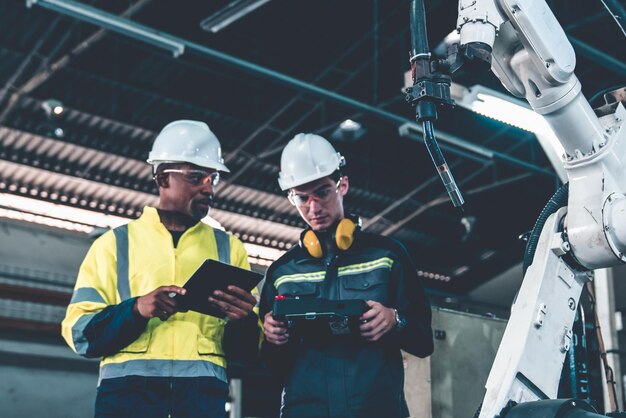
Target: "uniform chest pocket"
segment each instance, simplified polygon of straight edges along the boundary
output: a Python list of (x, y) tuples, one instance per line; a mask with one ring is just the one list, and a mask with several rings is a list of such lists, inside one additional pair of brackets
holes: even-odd
[(281, 284), (278, 288), (278, 292), (280, 295), (291, 296), (314, 297), (317, 295), (318, 283), (314, 282), (288, 282)]
[(145, 330), (136, 340), (132, 342), (127, 346), (118, 351), (121, 353), (146, 353), (149, 347), (152, 333)]
[(342, 299), (354, 299), (373, 300), (385, 304), (388, 298), (389, 269), (383, 268), (359, 274), (339, 276), (342, 283), (343, 291)]

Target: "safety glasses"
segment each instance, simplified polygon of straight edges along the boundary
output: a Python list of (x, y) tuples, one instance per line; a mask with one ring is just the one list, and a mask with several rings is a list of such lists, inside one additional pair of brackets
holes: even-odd
[(177, 173), (181, 174), (184, 180), (188, 183), (194, 186), (198, 186), (207, 184), (211, 184), (212, 187), (216, 187), (218, 185), (220, 178), (220, 173), (217, 171), (209, 172), (204, 170), (190, 169), (166, 169), (161, 172), (164, 173)]
[(309, 206), (312, 201), (315, 201), (323, 204), (331, 200), (332, 196), (337, 192), (339, 187), (341, 183), (342, 178), (340, 178), (336, 184), (334, 188), (328, 185), (321, 187), (310, 194), (301, 194), (291, 191), (289, 192), (288, 197), (291, 204), (297, 207), (304, 207)]

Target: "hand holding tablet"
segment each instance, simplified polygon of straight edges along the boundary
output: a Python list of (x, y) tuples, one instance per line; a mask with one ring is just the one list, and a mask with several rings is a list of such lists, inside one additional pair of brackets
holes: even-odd
[(247, 311), (247, 306), (251, 303), (250, 296), (250, 291), (263, 279), (261, 274), (230, 265), (214, 260), (206, 260), (193, 274), (183, 287), (187, 290), (186, 295), (174, 295), (175, 299), (180, 299), (180, 305), (183, 309), (190, 310), (221, 318), (228, 317), (233, 320), (242, 316), (240, 312)]

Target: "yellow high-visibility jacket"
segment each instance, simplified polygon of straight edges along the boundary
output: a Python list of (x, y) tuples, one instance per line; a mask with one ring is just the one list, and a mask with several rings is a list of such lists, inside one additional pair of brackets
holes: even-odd
[(62, 334), (69, 346), (78, 354), (88, 357), (102, 357), (99, 380), (133, 375), (175, 377), (215, 377), (226, 382), (226, 364), (222, 343), (226, 321), (218, 318), (190, 311), (176, 313), (165, 321), (155, 318), (147, 320), (132, 312), (135, 299), (165, 285), (182, 286), (206, 258), (216, 259), (246, 269), (250, 268), (243, 244), (235, 237), (200, 222), (183, 233), (176, 248), (170, 233), (161, 222), (156, 208), (145, 207), (141, 217), (125, 226), (107, 232), (94, 242), (81, 265), (73, 295), (62, 324)]

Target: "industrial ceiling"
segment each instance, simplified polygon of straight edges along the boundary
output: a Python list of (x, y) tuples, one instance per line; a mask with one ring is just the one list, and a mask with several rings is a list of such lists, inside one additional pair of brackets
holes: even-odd
[[(393, 237), (405, 243), (429, 288), (447, 293), (465, 293), (521, 260), (523, 245), (518, 236), (531, 229), (538, 213), (560, 182), (533, 134), (458, 107), (442, 111), (436, 126), (445, 154), (467, 202), (463, 212), (452, 207), (419, 136), (400, 136), (398, 126), (414, 117), (401, 92), (409, 62), (408, 1), (319, 0), (213, 1), (181, 0), (100, 0), (80, 3), (59, 1), (132, 20), (172, 39), (182, 39), (193, 47), (170, 51), (45, 8), (38, 2), (0, 1), (0, 196), (21, 196), (128, 218), (136, 218), (144, 205), (156, 203), (156, 190), (145, 160), (155, 135), (166, 123), (180, 118), (205, 120), (220, 139), (230, 173), (221, 187), (211, 216), (246, 242), (284, 250), (295, 243), (303, 223), (276, 183), (281, 148), (297, 132), (315, 132), (330, 138), (346, 159), (351, 188), (345, 203), (348, 211), (361, 215), (366, 229)], [(587, 98), (600, 105), (599, 91), (625, 83), (626, 51), (623, 34), (599, 0), (554, 0), (548, 2), (577, 51), (577, 73)], [(429, 45), (435, 49), (454, 28), (457, 2), (426, 0)], [(504, 92), (494, 74), (459, 74), (453, 80), (465, 86), (480, 85)], [(346, 118), (360, 123), (365, 131), (358, 139), (332, 135)], [(223, 27), (208, 28), (215, 21), (223, 21), (234, 8), (257, 3), (248, 13)], [(66, 111), (52, 120), (41, 107), (49, 99), (60, 100)]]

